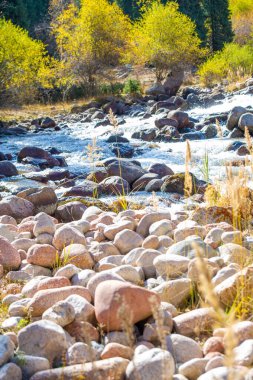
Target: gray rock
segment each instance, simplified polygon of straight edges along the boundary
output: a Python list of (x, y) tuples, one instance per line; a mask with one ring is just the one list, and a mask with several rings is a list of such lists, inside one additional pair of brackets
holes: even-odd
[[(50, 365), (49, 361), (45, 358), (27, 355), (16, 355), (12, 360), (13, 364), (14, 363), (21, 369), (22, 373), (22, 380), (30, 380), (31, 377), (36, 373), (40, 371), (42, 371), (50, 369)], [(14, 377), (13, 380), (15, 379)]]
[(50, 321), (41, 320), (41, 321), (34, 322), (19, 331), (18, 336), (18, 340), (19, 350), (24, 352), (25, 354), (33, 356), (38, 356), (47, 358), (51, 364), (56, 360), (60, 360), (63, 353), (67, 348), (67, 342), (66, 335), (64, 331), (61, 327), (54, 323)]
[(193, 238), (189, 239), (189, 237), (187, 240), (183, 240), (179, 242), (174, 244), (169, 248), (168, 253), (169, 254), (180, 255), (186, 257), (190, 259), (195, 258), (197, 254), (195, 249), (199, 249), (203, 256), (209, 258), (217, 256), (217, 252), (203, 241), (199, 238), (200, 239)]
[(154, 380), (152, 379), (160, 380), (164, 379), (166, 375), (166, 380), (172, 380), (175, 370), (175, 366), (173, 358), (170, 353), (159, 348), (153, 348), (134, 357), (133, 361), (130, 362), (126, 370), (126, 380), (137, 380), (135, 379), (143, 380)]
[(69, 324), (74, 321), (75, 317), (75, 310), (73, 306), (66, 300), (67, 301), (60, 301), (55, 304), (50, 308), (45, 311), (42, 315), (42, 319), (51, 321), (57, 324), (58, 325), (63, 327)]
[(23, 380), (22, 377), (22, 373), (21, 369), (15, 364), (13, 363), (9, 363), (0, 368), (0, 380)]
[(177, 334), (172, 334), (170, 337), (172, 344), (173, 348), (173, 353), (174, 359), (177, 364), (180, 364), (188, 362), (190, 360), (198, 358), (198, 359), (203, 357), (202, 351), (198, 343), (193, 340), (194, 339)]
[(13, 355), (14, 353), (14, 345), (9, 337), (5, 335), (0, 335), (0, 366), (8, 362)]

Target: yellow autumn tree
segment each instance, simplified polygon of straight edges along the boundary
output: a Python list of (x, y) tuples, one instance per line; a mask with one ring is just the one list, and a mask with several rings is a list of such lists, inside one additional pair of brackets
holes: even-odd
[(133, 61), (137, 63), (148, 63), (155, 66), (157, 80), (160, 81), (165, 78), (169, 71), (177, 71), (182, 70), (196, 62), (203, 53), (200, 47), (201, 42), (196, 32), (194, 22), (188, 17), (178, 11), (178, 4), (173, 2), (169, 2), (164, 5), (159, 1), (153, 1), (143, 8), (142, 18), (134, 25), (132, 33), (132, 53)]
[(50, 87), (51, 85), (52, 74), (51, 69), (52, 62), (47, 54), (43, 43), (32, 39), (29, 37), (28, 32), (6, 20), (0, 18), (0, 94), (11, 95), (17, 99), (32, 101), (39, 86), (44, 87)]
[(127, 47), (131, 25), (130, 20), (115, 3), (110, 3), (106, 0), (82, 0), (80, 8), (72, 4), (57, 18), (52, 26), (56, 41), (61, 63), (62, 74), (59, 81), (65, 86), (71, 83), (79, 84), (86, 88), (88, 83), (90, 88), (94, 85), (96, 76), (98, 73), (102, 74), (104, 70), (117, 65), (122, 61)]

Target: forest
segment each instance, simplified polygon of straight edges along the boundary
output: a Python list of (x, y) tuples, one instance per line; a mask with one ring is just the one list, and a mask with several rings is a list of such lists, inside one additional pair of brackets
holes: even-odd
[(111, 71), (113, 68), (128, 64), (153, 67), (158, 82), (162, 81), (165, 75), (172, 70), (193, 70), (199, 80), (206, 85), (211, 86), (225, 79), (232, 83), (245, 76), (250, 75), (252, 70), (253, 52), (252, 32), (253, 20), (253, 4), (251, 0), (179, 0), (175, 1), (129, 0), (117, 0), (113, 1), (103, 0), (39, 0), (35, 2), (31, 0), (0, 0), (0, 96), (2, 100), (15, 98), (17, 101), (28, 102), (44, 98), (44, 93), (58, 100), (63, 97), (89, 96), (99, 92), (103, 88), (109, 83), (117, 82)]

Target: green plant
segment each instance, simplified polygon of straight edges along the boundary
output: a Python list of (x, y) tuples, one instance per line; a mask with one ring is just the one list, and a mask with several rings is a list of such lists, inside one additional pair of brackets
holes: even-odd
[(103, 95), (120, 95), (122, 92), (124, 88), (124, 84), (117, 82), (115, 83), (109, 83), (111, 84), (103, 83), (104, 84), (100, 85), (99, 92)]
[(140, 81), (133, 79), (129, 79), (124, 83), (123, 92), (125, 94), (141, 94), (142, 90)]
[(230, 82), (238, 79), (243, 76), (252, 74), (253, 62), (253, 48), (249, 45), (241, 46), (235, 43), (226, 44), (222, 51), (215, 54), (210, 58), (200, 67), (199, 72), (200, 78), (202, 82), (206, 85), (212, 85), (221, 82), (224, 78)]

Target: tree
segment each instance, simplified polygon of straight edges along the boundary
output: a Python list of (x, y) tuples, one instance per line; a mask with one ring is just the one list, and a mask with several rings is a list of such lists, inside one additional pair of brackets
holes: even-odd
[(125, 14), (129, 16), (132, 20), (136, 19), (139, 15), (139, 8), (138, 1), (136, 0), (115, 0), (115, 1), (120, 8), (122, 9)]
[(47, 0), (0, 0), (0, 16), (3, 16), (7, 19), (11, 19), (13, 23), (14, 23), (32, 32), (34, 31), (34, 27), (46, 18), (48, 7), (49, 1)]
[(176, 0), (179, 5), (179, 10), (183, 13), (190, 17), (195, 23), (196, 25), (196, 29), (201, 40), (202, 40), (205, 44), (207, 31), (205, 25), (205, 10), (204, 1), (202, 0)]
[(0, 19), (0, 87), (2, 92), (14, 95), (16, 100), (19, 97), (29, 97), (30, 101), (35, 94), (39, 86), (50, 86), (51, 74), (51, 66), (52, 62), (46, 53), (44, 45), (40, 42), (32, 39), (28, 36), (28, 32), (17, 26), (13, 25), (11, 21)]
[(232, 25), (230, 12), (229, 7), (228, 0), (205, 0), (206, 23), (207, 33), (207, 43), (211, 51), (215, 51), (223, 49), (224, 44), (228, 42), (232, 42), (233, 38)]
[(177, 71), (185, 69), (188, 66), (197, 61), (201, 54), (200, 44), (201, 42), (195, 31), (195, 24), (185, 15), (178, 11), (178, 4), (171, 2), (164, 5), (158, 1), (153, 3), (148, 7), (146, 7), (139, 22), (137, 22), (133, 30), (132, 41), (132, 51), (135, 63), (148, 63), (154, 65), (156, 70), (156, 76), (158, 81), (162, 81), (167, 75), (169, 71)]
[(87, 91), (87, 83), (90, 91), (91, 91), (95, 84), (95, 77), (98, 72), (103, 73), (103, 70), (118, 65), (123, 58), (127, 44), (131, 24), (128, 18), (115, 3), (111, 4), (106, 0), (82, 0), (80, 9), (72, 4), (61, 14), (53, 25), (53, 32), (55, 36), (64, 74), (61, 79), (66, 83), (81, 84)]
[(251, 37), (251, 35), (253, 32), (253, 0), (230, 0), (230, 6), (233, 29), (235, 36), (235, 41), (241, 44), (247, 43)]

